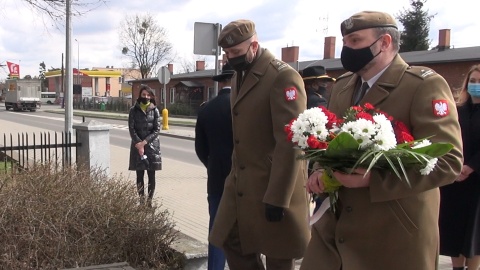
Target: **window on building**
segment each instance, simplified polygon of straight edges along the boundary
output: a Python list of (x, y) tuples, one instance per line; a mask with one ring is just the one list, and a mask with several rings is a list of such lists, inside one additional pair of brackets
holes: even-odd
[(170, 104), (174, 104), (175, 100), (175, 88), (170, 88)]
[(165, 100), (165, 95), (164, 90), (162, 87), (160, 90), (160, 103), (163, 104)]
[(208, 94), (207, 99), (208, 100), (213, 99), (215, 97), (214, 94), (214, 87), (208, 87), (207, 96)]

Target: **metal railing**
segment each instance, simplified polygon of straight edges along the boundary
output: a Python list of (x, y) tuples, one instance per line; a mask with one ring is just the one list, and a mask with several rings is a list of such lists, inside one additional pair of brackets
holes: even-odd
[(37, 163), (46, 164), (46, 163), (53, 164), (57, 170), (61, 167), (61, 169), (72, 165), (73, 160), (72, 156), (77, 147), (82, 145), (77, 142), (72, 142), (72, 134), (68, 132), (61, 132), (60, 136), (58, 132), (43, 132), (37, 135), (34, 132), (30, 137), (28, 133), (19, 133), (15, 136), (12, 134), (3, 134), (3, 142), (0, 142), (0, 171), (17, 170), (25, 169)]

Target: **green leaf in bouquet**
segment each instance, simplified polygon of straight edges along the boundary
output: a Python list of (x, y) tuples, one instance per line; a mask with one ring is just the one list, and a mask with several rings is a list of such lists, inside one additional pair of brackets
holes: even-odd
[(339, 157), (350, 156), (352, 152), (354, 152), (358, 151), (359, 147), (359, 143), (356, 141), (352, 135), (346, 132), (341, 132), (330, 142), (326, 151), (325, 155), (331, 157)]
[[(400, 167), (405, 178), (405, 180), (410, 188), (411, 188), (411, 186), (406, 170), (400, 157), (397, 157), (398, 163)], [(398, 173), (397, 176), (399, 176)]]
[(411, 149), (411, 151), (417, 153), (427, 155), (431, 157), (438, 157), (442, 156), (446, 154), (453, 149), (453, 145), (450, 143), (437, 142), (439, 143), (433, 143), (427, 146), (426, 146), (419, 148)]
[[(411, 185), (407, 175), (403, 162), (404, 156), (401, 157), (398, 152), (394, 150), (386, 151), (380, 151), (371, 150), (364, 152), (355, 164), (353, 168), (360, 167), (366, 167), (364, 165), (368, 164), (366, 174), (374, 168), (389, 169), (394, 172), (396, 176), (400, 179), (402, 179), (402, 174), (406, 182), (410, 187)], [(420, 160), (416, 153), (412, 153), (412, 155), (408, 155), (412, 163), (417, 164), (421, 161)], [(399, 168), (401, 170), (400, 174)]]

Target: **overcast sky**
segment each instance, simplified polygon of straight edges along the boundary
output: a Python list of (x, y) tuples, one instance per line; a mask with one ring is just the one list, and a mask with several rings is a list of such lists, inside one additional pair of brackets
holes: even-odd
[[(381, 1), (377, 0), (345, 0), (327, 1), (305, 0), (245, 0), (239, 1), (219, 0), (110, 0), (107, 4), (103, 5), (83, 16), (72, 20), (72, 66), (76, 68), (79, 57), (80, 68), (105, 67), (107, 66), (126, 67), (128, 61), (122, 57), (118, 36), (121, 20), (127, 15), (150, 13), (168, 33), (168, 39), (173, 45), (178, 60), (173, 62), (175, 71), (180, 67), (180, 57), (194, 62), (193, 48), (194, 22), (219, 23), (224, 26), (230, 21), (243, 18), (255, 21), (261, 46), (269, 49), (280, 59), (281, 48), (288, 46), (300, 46), (300, 61), (323, 59), (323, 43), (325, 36), (336, 36), (336, 58), (341, 54), (341, 44), (340, 23), (354, 13), (364, 10), (375, 10), (384, 11), (396, 16), (405, 8), (410, 9), (410, 0)], [(61, 68), (61, 55), (65, 50), (65, 28), (56, 29), (48, 18), (32, 11), (22, 0), (0, 0), (0, 65), (9, 61), (20, 64), (20, 76), (31, 75), (32, 77), (38, 75), (39, 63), (44, 61), (47, 67)], [(427, 0), (425, 9), (434, 17), (430, 24), (431, 47), (438, 45), (438, 29), (451, 29), (451, 45), (456, 48), (463, 47), (480, 46), (480, 25), (478, 3), (467, 0), (444, 1), (438, 0)], [(0, 71), (0, 81), (8, 75), (8, 69), (4, 66)], [(213, 56), (208, 56), (207, 60), (213, 69)]]

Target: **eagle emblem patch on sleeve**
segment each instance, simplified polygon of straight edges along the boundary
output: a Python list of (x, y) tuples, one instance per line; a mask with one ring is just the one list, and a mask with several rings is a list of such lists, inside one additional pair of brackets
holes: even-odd
[(435, 116), (442, 117), (446, 116), (449, 114), (449, 110), (447, 101), (445, 100), (433, 100), (432, 102), (433, 112)]
[(287, 101), (293, 101), (297, 99), (297, 91), (296, 87), (290, 87), (285, 89), (285, 97)]

